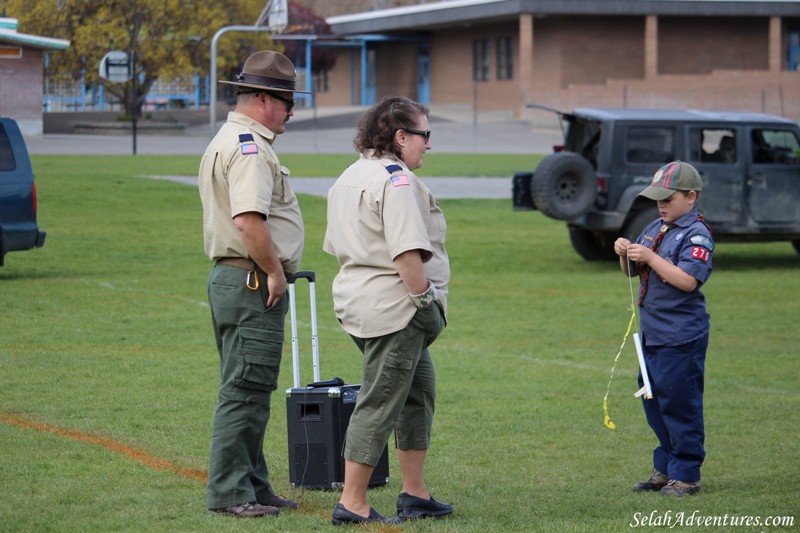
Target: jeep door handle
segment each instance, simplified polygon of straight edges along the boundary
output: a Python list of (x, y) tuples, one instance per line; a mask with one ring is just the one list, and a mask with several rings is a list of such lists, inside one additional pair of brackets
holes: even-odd
[(755, 174), (748, 177), (747, 184), (749, 187), (754, 188), (756, 187), (765, 189), (767, 186), (766, 179), (765, 175), (761, 174)]

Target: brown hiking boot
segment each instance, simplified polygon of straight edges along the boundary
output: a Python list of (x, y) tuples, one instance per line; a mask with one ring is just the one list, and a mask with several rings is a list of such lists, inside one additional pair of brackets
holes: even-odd
[(654, 469), (652, 474), (648, 480), (643, 482), (639, 482), (634, 485), (633, 490), (638, 492), (649, 491), (659, 491), (667, 485), (669, 481), (667, 475), (655, 469)]
[(680, 496), (685, 496), (694, 494), (700, 491), (700, 482), (685, 482), (678, 480), (669, 480), (668, 484), (660, 490), (661, 495)]
[(275, 507), (263, 505), (256, 503), (242, 503), (244, 504), (235, 505), (224, 508), (209, 509), (209, 514), (218, 514), (229, 515), (242, 518), (250, 518), (266, 516), (277, 516), (280, 510)]

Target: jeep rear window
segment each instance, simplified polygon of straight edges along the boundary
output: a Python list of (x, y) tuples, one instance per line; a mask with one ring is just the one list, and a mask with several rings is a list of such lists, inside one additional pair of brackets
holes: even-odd
[(3, 125), (0, 123), (0, 171), (12, 171), (16, 169), (16, 164), (9, 138)]
[(586, 120), (575, 117), (569, 124), (566, 139), (566, 150), (581, 154), (586, 158), (595, 166), (597, 165), (597, 154), (601, 132), (601, 125), (597, 122), (590, 120)]
[(675, 129), (667, 127), (650, 127), (630, 126), (627, 131), (625, 156), (628, 162), (635, 163), (667, 163), (675, 159)]

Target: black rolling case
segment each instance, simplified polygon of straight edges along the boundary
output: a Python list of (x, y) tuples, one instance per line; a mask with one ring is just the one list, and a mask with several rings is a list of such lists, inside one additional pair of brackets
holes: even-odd
[[(286, 390), (289, 472), (291, 486), (327, 490), (341, 489), (344, 481), (344, 460), (342, 456), (346, 431), (360, 388), (360, 384), (345, 384), (340, 377), (320, 382), (318, 335), (317, 331), (315, 286), (315, 273), (306, 271), (297, 273), (288, 280), (292, 334), (293, 387)], [(298, 333), (297, 328), (295, 284), (296, 279), (308, 279), (309, 285), (311, 310), (312, 350), (314, 382), (300, 388)], [(389, 481), (388, 445), (374, 470), (369, 483), (370, 487), (386, 485)]]

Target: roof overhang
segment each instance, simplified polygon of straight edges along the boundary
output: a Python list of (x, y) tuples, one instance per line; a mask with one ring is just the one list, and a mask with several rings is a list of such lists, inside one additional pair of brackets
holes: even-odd
[(517, 19), (520, 14), (527, 13), (539, 15), (618, 15), (707, 16), (800, 16), (800, 2), (795, 0), (605, 0), (601, 2), (594, 0), (447, 0), (439, 2), (331, 17), (326, 19), (333, 32), (339, 35), (393, 31), (421, 31), (451, 26)]
[(70, 46), (70, 41), (62, 39), (52, 38), (20, 33), (16, 32), (17, 26), (17, 19), (9, 18), (0, 18), (0, 44), (9, 44), (42, 49), (51, 49), (64, 50)]

